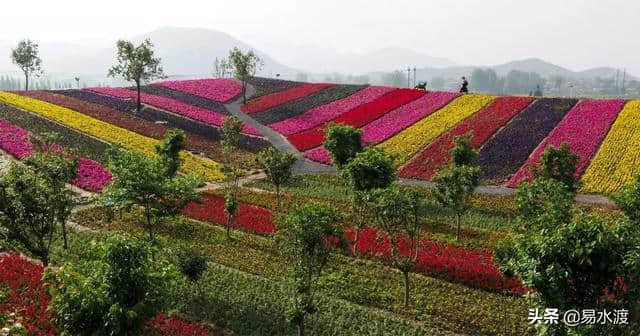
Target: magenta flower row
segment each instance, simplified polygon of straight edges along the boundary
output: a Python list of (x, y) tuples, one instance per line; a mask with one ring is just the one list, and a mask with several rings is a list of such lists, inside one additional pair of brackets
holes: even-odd
[(610, 100), (586, 100), (582, 101), (569, 111), (565, 117), (536, 148), (523, 165), (507, 183), (507, 187), (515, 187), (521, 182), (531, 177), (531, 167), (539, 163), (541, 155), (549, 145), (557, 147), (566, 142), (572, 151), (579, 155), (579, 160), (576, 170), (576, 177), (580, 177), (593, 157), (625, 102), (621, 99), (612, 99)]
[[(31, 155), (34, 151), (34, 147), (29, 138), (29, 132), (23, 129), (13, 125), (3, 120), (0, 120), (0, 149), (4, 150), (17, 159), (21, 160)], [(99, 191), (112, 181), (112, 176), (107, 169), (97, 162), (87, 158), (79, 158), (77, 167), (76, 178), (71, 183), (83, 189), (90, 191)], [(63, 147), (55, 146), (50, 150), (60, 151), (64, 151)]]
[(368, 124), (362, 128), (363, 133), (362, 140), (364, 144), (377, 144), (387, 139), (411, 125), (438, 110), (447, 104), (459, 95), (458, 93), (448, 92), (430, 92), (416, 100), (387, 113), (378, 119)]
[(227, 102), (237, 96), (242, 92), (242, 85), (230, 79), (200, 79), (196, 80), (166, 81), (152, 84), (195, 95), (220, 102)]
[(272, 124), (270, 127), (284, 135), (290, 135), (310, 129), (333, 119), (361, 105), (372, 101), (393, 90), (395, 88), (378, 86), (371, 86), (345, 98), (314, 108), (298, 116)]
[[(170, 98), (145, 93), (141, 93), (140, 98), (142, 102), (198, 121), (215, 126), (222, 126), (227, 116), (222, 114), (195, 106)], [(99, 93), (125, 99), (136, 98), (137, 93), (135, 91), (123, 88), (103, 87), (91, 88), (89, 90)], [(260, 131), (246, 124), (242, 132), (254, 135), (261, 135)]]

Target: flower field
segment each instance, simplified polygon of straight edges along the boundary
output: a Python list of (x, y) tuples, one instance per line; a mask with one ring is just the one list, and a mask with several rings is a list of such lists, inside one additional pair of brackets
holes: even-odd
[(307, 96), (331, 86), (333, 84), (319, 83), (310, 83), (297, 86), (281, 91), (266, 95), (250, 100), (246, 104), (242, 106), (242, 110), (246, 113), (250, 114), (262, 111), (285, 103), (299, 98)]
[(495, 97), (482, 95), (465, 95), (456, 99), (441, 109), (407, 128), (393, 137), (378, 145), (396, 158), (396, 163), (401, 164), (407, 161), (421, 149), (437, 137), (461, 121), (477, 112), (492, 101)]
[[(81, 113), (62, 107), (41, 101), (7, 92), (0, 92), (0, 101), (28, 110), (69, 127), (103, 140), (107, 142), (121, 146), (128, 149), (136, 149), (148, 155), (155, 155), (155, 146), (159, 141), (149, 138), (94, 118), (89, 117)], [(180, 156), (183, 161), (182, 170), (188, 173), (193, 173), (198, 175), (207, 181), (218, 181), (222, 179), (223, 175), (220, 171), (220, 164), (214, 161), (198, 157), (183, 151)]]
[(309, 110), (346, 97), (351, 95), (363, 89), (363, 85), (336, 85), (331, 86), (307, 96), (299, 98), (266, 110), (252, 114), (252, 118), (266, 125), (275, 123), (292, 118), (304, 113)]
[[(151, 105), (204, 123), (215, 126), (222, 126), (225, 119), (229, 117), (220, 113), (184, 103), (178, 100), (150, 94), (146, 93), (142, 93), (140, 98), (143, 103)], [(103, 88), (91, 88), (89, 90), (99, 93), (125, 99), (131, 99), (135, 98), (137, 94), (135, 91), (123, 88), (101, 87)], [(245, 125), (243, 132), (254, 135), (261, 135), (260, 132), (251, 126)]]
[(625, 102), (620, 99), (613, 100), (585, 100), (578, 103), (538, 146), (529, 157), (525, 163), (507, 183), (508, 187), (516, 187), (522, 181), (531, 178), (530, 168), (539, 162), (541, 154), (550, 146), (557, 147), (564, 143), (568, 144), (569, 148), (579, 156), (579, 160), (576, 170), (576, 177), (580, 177), (586, 168)]
[(525, 161), (533, 150), (562, 119), (565, 115), (576, 103), (576, 99), (543, 98), (534, 102), (515, 117), (510, 122), (483, 145), (479, 152), (479, 162), (483, 168), (482, 174), (484, 179), (502, 182), (509, 178)]
[(256, 91), (252, 98), (256, 98), (265, 95), (289, 89), (302, 84), (301, 82), (285, 80), (271, 78), (259, 77), (252, 77), (248, 79), (247, 83), (254, 87)]
[(151, 85), (141, 86), (141, 92), (143, 92), (154, 95), (174, 99), (186, 104), (228, 115), (229, 113), (223, 103), (219, 102), (195, 95), (179, 91), (172, 90), (163, 86)]
[(629, 102), (625, 105), (586, 171), (582, 179), (584, 183), (583, 190), (587, 192), (606, 193), (612, 192), (618, 190), (625, 184), (633, 180), (634, 176), (640, 173), (640, 100), (634, 100)]
[(154, 85), (168, 88), (174, 90), (183, 92), (199, 96), (219, 102), (228, 102), (242, 93), (242, 85), (234, 80), (226, 79), (199, 79), (197, 80), (167, 81), (152, 84)]
[(443, 134), (425, 148), (418, 154), (411, 159), (406, 165), (401, 168), (398, 175), (402, 177), (429, 180), (443, 167), (451, 161), (451, 157), (450, 152), (454, 145), (453, 141), (456, 136), (464, 135), (470, 132), (473, 134), (471, 145), (477, 149), (501, 127), (505, 125), (509, 120), (533, 101), (533, 98), (525, 97), (501, 97), (496, 99), (484, 109), (463, 121), (450, 130)]
[[(373, 121), (392, 110), (404, 105), (423, 96), (425, 92), (420, 90), (408, 89), (396, 89), (384, 95), (373, 101), (361, 105), (335, 118), (332, 122), (344, 124), (359, 128)], [(300, 150), (306, 150), (320, 146), (325, 141), (325, 131), (326, 123), (314, 128), (295, 134), (289, 136), (288, 139), (294, 146)]]
[(370, 86), (348, 97), (311, 109), (304, 113), (293, 118), (289, 119), (270, 125), (270, 127), (286, 136), (307, 130), (334, 119), (339, 116), (355, 108), (360, 105), (368, 103), (393, 90), (391, 87), (374, 86)]
[[(76, 177), (70, 183), (88, 191), (100, 191), (111, 181), (112, 177), (108, 170), (99, 163), (84, 157), (78, 159), (76, 171)], [(29, 138), (29, 132), (0, 119), (0, 148), (16, 158), (16, 159), (21, 160), (33, 154), (34, 147)], [(60, 148), (57, 150), (64, 150)]]

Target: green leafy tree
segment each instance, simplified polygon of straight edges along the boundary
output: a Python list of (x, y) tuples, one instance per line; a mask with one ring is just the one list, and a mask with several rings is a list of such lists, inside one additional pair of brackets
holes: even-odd
[(63, 227), (71, 213), (73, 203), (71, 191), (63, 186), (69, 181), (76, 167), (60, 153), (40, 153), (29, 159), (31, 165), (27, 166), (14, 163), (10, 165), (7, 173), (0, 177), (0, 225), (4, 230), (7, 242), (19, 249), (25, 250), (42, 261), (44, 265), (48, 265), (51, 245), (55, 239), (57, 226)]
[(244, 126), (244, 122), (235, 115), (225, 120), (221, 129), (222, 137), (222, 151), (226, 162), (222, 167), (221, 171), (224, 173), (226, 182), (225, 189), (225, 210), (228, 216), (227, 221), (227, 237), (230, 238), (230, 231), (233, 217), (238, 206), (237, 201), (237, 194), (239, 187), (240, 178), (242, 175), (242, 170), (239, 165), (236, 155), (241, 137), (241, 133)]
[(472, 134), (454, 138), (455, 145), (451, 151), (453, 162), (437, 174), (434, 178), (435, 186), (433, 194), (436, 201), (440, 206), (450, 209), (454, 213), (456, 222), (456, 240), (460, 240), (461, 226), (461, 219), (464, 214), (471, 206), (471, 198), (474, 190), (479, 184), (479, 180), (481, 171), (479, 166), (476, 165), (477, 153), (471, 146), (471, 142)]
[(532, 182), (527, 182), (520, 184), (516, 194), (516, 208), (518, 215), (518, 222), (522, 229), (526, 229), (550, 227), (554, 228), (568, 223), (572, 217), (572, 208), (575, 201), (575, 194), (569, 191), (564, 184), (556, 180), (548, 178), (537, 178)]
[(29, 90), (29, 77), (34, 76), (39, 77), (43, 72), (41, 66), (42, 61), (39, 55), (38, 44), (28, 39), (19, 42), (17, 46), (12, 51), (11, 56), (12, 62), (20, 68), (24, 75), (25, 79), (25, 90)]
[(325, 206), (316, 204), (308, 204), (301, 207), (292, 209), (289, 214), (278, 218), (279, 229), (279, 242), (283, 253), (290, 261), (293, 266), (293, 302), (290, 314), (291, 320), (297, 327), (297, 334), (300, 336), (304, 335), (305, 325), (305, 317), (316, 312), (317, 308), (314, 302), (317, 281), (330, 256), (331, 245), (327, 244), (327, 237), (337, 238), (339, 242), (344, 242), (342, 230), (335, 223), (340, 217), (331, 209)]
[(395, 167), (392, 158), (382, 149), (375, 147), (371, 147), (363, 151), (356, 154), (354, 158), (347, 163), (340, 171), (341, 177), (346, 182), (349, 187), (353, 211), (357, 217), (353, 250), (354, 255), (357, 254), (357, 245), (359, 238), (359, 233), (365, 223), (366, 201), (366, 196), (369, 191), (376, 189), (383, 189), (389, 187), (395, 180)]
[(145, 39), (142, 43), (135, 47), (131, 41), (121, 40), (117, 41), (117, 65), (112, 66), (108, 71), (108, 76), (113, 77), (120, 76), (127, 81), (132, 81), (136, 84), (137, 96), (137, 110), (139, 113), (141, 109), (140, 88), (142, 82), (150, 81), (157, 78), (161, 79), (165, 77), (161, 63), (161, 59), (154, 56), (153, 45), (149, 39)]
[(180, 152), (184, 149), (185, 133), (181, 130), (174, 129), (167, 132), (163, 141), (157, 144), (155, 148), (157, 154), (165, 161), (164, 164), (166, 167), (166, 175), (171, 177), (175, 176), (182, 163), (180, 156)]
[(274, 186), (276, 190), (277, 206), (280, 210), (280, 188), (290, 180), (292, 175), (292, 167), (296, 161), (296, 157), (290, 153), (281, 152), (271, 146), (259, 153), (256, 159), (261, 168), (263, 169), (268, 179)]
[(245, 104), (247, 100), (246, 93), (246, 86), (249, 78), (255, 76), (255, 74), (263, 65), (262, 59), (252, 51), (249, 51), (245, 53), (241, 51), (238, 47), (234, 47), (229, 53), (228, 61), (229, 65), (233, 68), (235, 77), (242, 82), (243, 90), (243, 101)]
[(613, 199), (623, 213), (632, 221), (636, 223), (640, 223), (640, 174), (635, 177), (635, 179), (633, 182), (627, 185), (619, 192), (614, 195)]
[(236, 198), (236, 194), (231, 190), (228, 190), (225, 194), (225, 198), (224, 209), (227, 214), (226, 232), (227, 238), (232, 238), (230, 233), (232, 225), (234, 215), (238, 208), (238, 203)]
[(539, 164), (532, 169), (532, 174), (536, 177), (543, 177), (556, 180), (564, 184), (570, 192), (575, 192), (579, 189), (580, 185), (579, 181), (575, 178), (576, 167), (579, 161), (579, 156), (571, 151), (567, 143), (564, 143), (559, 147), (548, 146), (545, 151), (541, 154), (541, 159)]
[[(409, 307), (410, 303), (410, 290), (409, 273), (414, 270), (418, 250), (419, 224), (419, 215), (422, 204), (421, 197), (417, 192), (396, 187), (384, 189), (377, 189), (369, 193), (368, 200), (371, 204), (371, 208), (375, 216), (375, 222), (379, 229), (387, 235), (391, 251), (390, 255), (393, 266), (403, 273), (403, 277), (405, 290), (404, 295), (404, 303), (405, 307)], [(399, 249), (399, 245), (402, 240), (406, 241), (409, 248), (406, 254), (401, 253)]]
[(168, 294), (172, 292), (172, 286), (179, 277), (179, 273), (166, 259), (156, 258), (152, 248), (149, 243), (126, 236), (114, 235), (101, 242), (95, 242), (82, 262), (65, 265), (58, 270), (48, 270), (45, 274), (47, 289), (52, 296), (51, 307), (56, 325), (67, 335), (139, 335), (144, 322), (166, 308)]
[(192, 175), (178, 176), (171, 176), (167, 174), (168, 170), (166, 163), (168, 159), (160, 157), (148, 157), (137, 151), (116, 150), (110, 155), (108, 167), (115, 179), (103, 196), (104, 200), (114, 204), (120, 208), (130, 208), (135, 205), (141, 207), (145, 218), (145, 228), (149, 235), (149, 240), (154, 241), (154, 227), (158, 226), (163, 219), (177, 215), (183, 209), (191, 202), (200, 200), (196, 190), (203, 182), (197, 177)]
[(326, 139), (324, 143), (324, 147), (329, 153), (334, 163), (338, 169), (347, 164), (358, 153), (362, 151), (361, 136), (362, 138), (362, 131), (352, 126), (332, 123), (326, 127)]
[(201, 296), (202, 292), (200, 284), (200, 281), (203, 275), (207, 268), (207, 261), (205, 257), (199, 252), (191, 249), (183, 250), (179, 257), (178, 264), (181, 272), (191, 283), (195, 284), (199, 296)]

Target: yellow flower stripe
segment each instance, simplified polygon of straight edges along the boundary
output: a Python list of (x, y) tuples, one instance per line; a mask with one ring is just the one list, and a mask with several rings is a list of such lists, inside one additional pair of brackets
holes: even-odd
[(640, 173), (640, 100), (634, 100), (627, 103), (616, 119), (609, 132), (583, 176), (583, 192), (608, 193), (618, 191), (623, 186), (633, 180), (636, 175)]
[(416, 154), (437, 137), (458, 123), (481, 109), (495, 99), (493, 96), (469, 94), (461, 96), (439, 110), (421, 120), (389, 139), (379, 145), (378, 146), (394, 156), (397, 164), (403, 164)]
[[(6, 92), (0, 92), (0, 101), (30, 111), (74, 129), (127, 149), (136, 149), (147, 155), (155, 155), (155, 146), (159, 141), (127, 130), (63, 107), (35, 99)], [(208, 181), (220, 181), (225, 177), (220, 170), (221, 165), (215, 161), (195, 156), (183, 150), (179, 155), (183, 161), (181, 171), (188, 173), (193, 173)]]

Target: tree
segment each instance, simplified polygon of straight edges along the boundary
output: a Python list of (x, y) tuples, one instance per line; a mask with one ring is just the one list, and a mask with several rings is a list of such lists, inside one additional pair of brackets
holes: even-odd
[(613, 195), (613, 199), (620, 209), (631, 221), (636, 223), (640, 223), (640, 174), (638, 174), (633, 182), (623, 187), (621, 191)]
[(234, 70), (234, 76), (242, 82), (243, 90), (243, 103), (246, 103), (246, 87), (248, 78), (256, 75), (255, 74), (263, 65), (262, 59), (252, 51), (245, 52), (244, 54), (239, 48), (235, 47), (229, 52), (229, 63)]
[(532, 171), (532, 175), (536, 177), (543, 177), (552, 179), (560, 182), (565, 185), (568, 190), (575, 193), (580, 188), (580, 181), (575, 177), (576, 167), (579, 161), (579, 156), (571, 151), (567, 143), (564, 143), (559, 147), (548, 146), (545, 151), (541, 154), (541, 159), (539, 165), (533, 167)]
[(191, 249), (183, 250), (179, 257), (178, 264), (181, 272), (190, 282), (195, 283), (197, 287), (198, 295), (201, 295), (200, 281), (203, 275), (207, 268), (207, 262), (204, 256), (200, 252)]
[(342, 246), (344, 240), (342, 229), (334, 224), (341, 217), (331, 209), (323, 205), (313, 204), (307, 204), (301, 207), (294, 208), (288, 215), (278, 217), (279, 229), (279, 242), (283, 253), (293, 265), (292, 275), (293, 279), (293, 302), (290, 314), (291, 321), (296, 325), (298, 336), (304, 335), (305, 326), (304, 321), (307, 315), (315, 313), (317, 309), (314, 303), (314, 296), (316, 289), (316, 283), (323, 269), (327, 263), (332, 246), (326, 242), (330, 238), (337, 239)]
[(37, 156), (31, 159), (33, 166), (28, 166), (12, 163), (6, 174), (0, 177), (0, 228), (4, 229), (7, 242), (19, 249), (24, 249), (42, 261), (44, 265), (48, 265), (50, 248), (56, 236), (56, 229), (58, 225), (63, 226), (70, 214), (73, 205), (72, 194), (68, 189), (59, 187), (69, 181), (68, 171), (70, 164), (63, 156), (48, 153)]
[(179, 273), (166, 259), (153, 256), (157, 254), (149, 243), (124, 235), (108, 236), (104, 241), (92, 243), (89, 252), (79, 263), (67, 264), (56, 271), (46, 271), (44, 277), (47, 288), (52, 297), (50, 308), (55, 312), (54, 317), (57, 326), (67, 335), (139, 335), (143, 323), (167, 307), (171, 285), (179, 279)]
[(362, 131), (352, 126), (332, 123), (330, 123), (326, 129), (326, 139), (324, 143), (324, 147), (329, 153), (335, 165), (339, 169), (350, 161), (357, 153), (362, 151), (361, 139), (362, 135)]
[[(377, 189), (368, 194), (368, 200), (371, 204), (370, 208), (373, 210), (378, 228), (385, 233), (389, 241), (390, 250), (390, 255), (393, 266), (402, 272), (405, 290), (404, 295), (404, 303), (405, 307), (409, 307), (410, 303), (410, 292), (409, 273), (413, 271), (417, 257), (418, 247), (418, 243), (419, 215), (421, 206), (420, 195), (416, 192), (412, 190), (401, 189), (397, 187), (383, 189)], [(408, 250), (405, 254), (400, 252), (400, 244), (404, 242), (408, 246)]]
[(353, 211), (357, 218), (353, 248), (354, 255), (357, 255), (357, 245), (359, 238), (359, 234), (364, 225), (364, 220), (366, 209), (366, 197), (369, 192), (375, 189), (381, 189), (388, 188), (395, 180), (395, 167), (392, 158), (382, 149), (375, 147), (370, 147), (363, 152), (357, 153), (354, 159), (350, 161), (340, 170), (341, 178), (346, 182), (349, 187)]
[(114, 180), (103, 195), (103, 199), (122, 208), (129, 208), (135, 205), (141, 207), (145, 218), (145, 228), (148, 232), (150, 241), (154, 241), (154, 229), (165, 218), (175, 216), (191, 202), (200, 200), (196, 190), (203, 182), (195, 175), (175, 176), (168, 175), (167, 159), (162, 157), (148, 157), (137, 151), (116, 150), (110, 154), (108, 168), (114, 176)]
[(41, 59), (39, 56), (38, 44), (28, 39), (19, 42), (16, 48), (13, 49), (11, 54), (12, 62), (20, 68), (24, 74), (25, 80), (25, 90), (29, 90), (29, 79), (32, 75), (37, 77), (42, 74)]
[(224, 58), (218, 59), (217, 56), (214, 62), (214, 75), (218, 78), (225, 78), (230, 69), (230, 65), (228, 60)]
[(571, 192), (559, 181), (552, 179), (543, 177), (539, 177), (532, 182), (526, 182), (519, 185), (515, 198), (518, 217), (518, 222), (523, 229), (539, 228), (546, 227), (557, 227), (568, 223), (572, 217), (572, 208), (575, 201), (575, 194)]
[(140, 45), (134, 46), (132, 42), (120, 39), (117, 43), (117, 65), (112, 66), (108, 71), (108, 76), (111, 77), (121, 76), (125, 81), (132, 81), (136, 84), (137, 96), (137, 110), (139, 113), (141, 109), (140, 88), (142, 82), (147, 82), (157, 78), (159, 79), (166, 78), (161, 65), (161, 59), (154, 56), (153, 45), (149, 39), (145, 39)]
[(225, 198), (224, 209), (227, 214), (226, 233), (228, 239), (230, 239), (231, 235), (230, 233), (235, 212), (237, 211), (238, 205), (235, 192), (232, 190), (227, 190), (225, 194)]
[(183, 130), (173, 129), (167, 132), (163, 140), (155, 146), (155, 149), (161, 159), (163, 159), (166, 170), (165, 175), (171, 177), (175, 176), (182, 163), (180, 156), (180, 152), (184, 149), (185, 134)]
[(274, 186), (276, 190), (277, 208), (280, 209), (280, 190), (281, 186), (289, 181), (292, 175), (292, 168), (297, 159), (293, 154), (281, 152), (272, 147), (269, 147), (259, 153), (256, 159), (258, 163), (264, 171), (268, 179)]
[(471, 206), (470, 202), (474, 189), (479, 185), (480, 172), (480, 168), (476, 165), (477, 153), (471, 146), (471, 134), (461, 137), (456, 137), (454, 140), (455, 145), (451, 151), (453, 162), (437, 174), (434, 178), (435, 185), (434, 192), (434, 198), (439, 205), (449, 209), (455, 214), (456, 224), (456, 240), (460, 240), (461, 219), (464, 214)]

